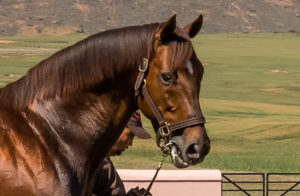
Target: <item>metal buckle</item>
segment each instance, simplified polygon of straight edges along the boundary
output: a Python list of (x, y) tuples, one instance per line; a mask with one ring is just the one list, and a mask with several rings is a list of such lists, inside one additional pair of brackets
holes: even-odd
[(147, 71), (148, 67), (148, 59), (144, 58), (143, 57), (143, 62), (142, 67), (140, 64), (139, 69), (139, 71), (144, 73), (145, 72)]
[(160, 135), (164, 138), (170, 136), (171, 135), (170, 126), (169, 128), (170, 124), (166, 122), (164, 123), (166, 124), (160, 127), (159, 128)]
[(143, 81), (143, 87), (146, 87), (147, 83), (145, 78)]

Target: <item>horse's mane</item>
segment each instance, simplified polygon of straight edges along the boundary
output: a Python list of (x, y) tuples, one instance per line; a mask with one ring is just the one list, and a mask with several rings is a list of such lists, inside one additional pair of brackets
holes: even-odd
[[(161, 24), (156, 23), (142, 26), (134, 26), (111, 30), (93, 35), (69, 47), (57, 52), (48, 58), (38, 63), (35, 67), (31, 68), (25, 76), (15, 82), (9, 84), (0, 91), (0, 102), (9, 107), (17, 109), (23, 108), (32, 102), (36, 98), (51, 98), (68, 96), (75, 91), (92, 88), (97, 84), (101, 84), (102, 81), (117, 79), (116, 75), (129, 66), (133, 69), (137, 65), (141, 63), (143, 58), (151, 56), (153, 38)], [(181, 50), (176, 52), (182, 52)]]

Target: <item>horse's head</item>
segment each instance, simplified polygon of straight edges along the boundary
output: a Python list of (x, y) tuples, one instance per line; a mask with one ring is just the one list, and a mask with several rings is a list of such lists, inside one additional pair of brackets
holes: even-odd
[(146, 73), (140, 72), (141, 78), (145, 78), (144, 82), (139, 82), (144, 86), (142, 95), (138, 97), (138, 104), (143, 113), (151, 120), (157, 135), (157, 140), (159, 145), (169, 145), (173, 162), (175, 166), (181, 168), (196, 164), (202, 161), (209, 151), (210, 147), (210, 141), (206, 133), (204, 125), (205, 121), (200, 108), (199, 99), (200, 85), (203, 74), (203, 67), (195, 53), (190, 39), (197, 35), (202, 25), (202, 14), (192, 23), (188, 25), (182, 30), (176, 26), (176, 20), (175, 16), (171, 17), (166, 23), (163, 23), (153, 38), (153, 50), (147, 66), (147, 61), (144, 59), (144, 65), (141, 69), (146, 71)]

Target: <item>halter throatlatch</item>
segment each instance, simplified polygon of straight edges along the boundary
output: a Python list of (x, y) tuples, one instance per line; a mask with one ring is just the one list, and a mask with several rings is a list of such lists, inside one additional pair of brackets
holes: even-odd
[(149, 62), (147, 58), (143, 58), (143, 62), (139, 67), (139, 72), (135, 85), (135, 94), (136, 100), (140, 95), (145, 98), (157, 121), (159, 125), (158, 129), (161, 139), (159, 143), (159, 145), (163, 153), (168, 153), (169, 155), (169, 150), (170, 140), (172, 136), (172, 132), (181, 129), (205, 123), (205, 118), (202, 116), (198, 116), (190, 118), (189, 119), (178, 122), (171, 124), (165, 121), (161, 113), (156, 106), (153, 101), (148, 91), (146, 81), (146, 77), (148, 70), (149, 66)]
[(136, 100), (141, 94), (145, 98), (150, 108), (155, 116), (157, 121), (159, 125), (158, 131), (161, 138), (158, 144), (163, 154), (162, 153), (163, 158), (160, 163), (152, 180), (146, 191), (143, 194), (143, 196), (147, 195), (149, 192), (165, 159), (171, 152), (173, 142), (171, 141), (172, 133), (173, 132), (180, 129), (205, 123), (205, 118), (202, 116), (198, 116), (194, 117), (178, 122), (171, 124), (165, 121), (161, 113), (156, 106), (153, 101), (148, 91), (146, 81), (146, 77), (149, 65), (149, 60), (143, 57), (143, 63), (139, 67), (139, 73), (135, 85), (135, 94)]

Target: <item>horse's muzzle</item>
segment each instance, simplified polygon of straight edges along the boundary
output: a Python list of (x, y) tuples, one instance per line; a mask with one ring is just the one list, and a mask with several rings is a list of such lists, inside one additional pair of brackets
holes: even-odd
[(187, 141), (184, 136), (174, 136), (171, 141), (170, 149), (172, 162), (178, 168), (184, 168), (189, 166), (194, 165), (203, 161), (205, 156), (207, 155), (210, 149), (210, 142), (208, 137), (203, 137), (205, 138), (201, 140), (199, 139), (195, 139), (192, 141)]
[(184, 161), (181, 157), (179, 153), (181, 152), (179, 151), (178, 150), (178, 149), (175, 143), (172, 143), (172, 145), (170, 147), (171, 150), (170, 151), (171, 155), (170, 153), (171, 159), (174, 165), (178, 168), (185, 168), (191, 165), (189, 163)]

